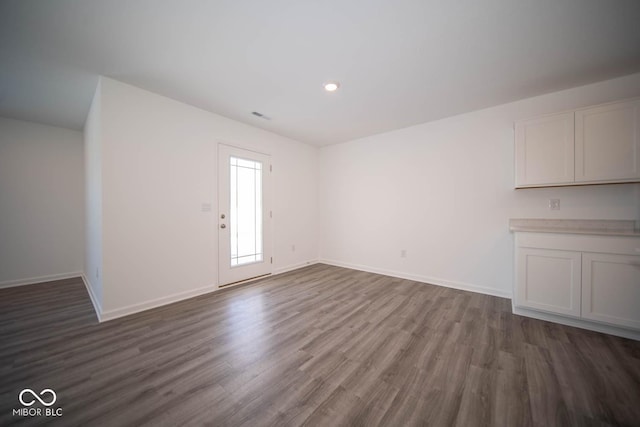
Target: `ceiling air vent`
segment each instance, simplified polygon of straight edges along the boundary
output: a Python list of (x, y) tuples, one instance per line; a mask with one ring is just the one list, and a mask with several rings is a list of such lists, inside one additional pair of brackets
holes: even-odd
[(255, 111), (254, 110), (251, 114), (257, 117), (267, 120), (271, 120), (270, 118), (259, 112)]

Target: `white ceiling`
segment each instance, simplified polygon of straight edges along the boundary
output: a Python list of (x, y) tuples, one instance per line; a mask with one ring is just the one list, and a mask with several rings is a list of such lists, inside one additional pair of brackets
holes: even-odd
[[(0, 115), (78, 129), (82, 128), (99, 73), (297, 140), (318, 145), (336, 143), (557, 90), (640, 71), (640, 0), (321, 0), (209, 0), (0, 0)], [(323, 81), (338, 80), (343, 86), (333, 95), (322, 90)], [(270, 122), (250, 115), (253, 110), (271, 117)]]

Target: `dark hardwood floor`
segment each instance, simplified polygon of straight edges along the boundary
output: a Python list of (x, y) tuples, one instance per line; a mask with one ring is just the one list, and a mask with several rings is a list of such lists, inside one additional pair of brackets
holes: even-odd
[[(640, 342), (512, 315), (509, 300), (324, 265), (314, 266), (108, 322), (98, 324), (85, 289), (79, 279), (0, 290), (0, 426), (21, 423), (96, 426), (161, 425), (268, 426), (325, 425), (400, 426), (423, 425), (497, 426), (640, 425)], [(17, 396), (23, 388), (55, 390), (61, 418), (27, 418), (12, 415), (12, 409), (21, 407)]]

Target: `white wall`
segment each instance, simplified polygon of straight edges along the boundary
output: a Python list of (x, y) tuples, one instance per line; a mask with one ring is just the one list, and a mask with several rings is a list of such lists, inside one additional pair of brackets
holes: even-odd
[(102, 178), (102, 168), (101, 157), (102, 153), (101, 134), (101, 83), (99, 82), (84, 126), (84, 150), (85, 180), (84, 184), (85, 194), (85, 240), (84, 275), (88, 285), (91, 299), (97, 311), (101, 313), (101, 306), (103, 298), (102, 283)]
[(76, 131), (10, 119), (0, 118), (0, 287), (32, 283), (60, 278), (78, 276), (82, 270), (83, 254), (83, 157), (82, 134)]
[[(622, 78), (542, 96), (323, 148), (320, 153), (319, 205), (320, 209), (320, 258), (326, 262), (498, 295), (510, 296), (513, 279), (513, 237), (508, 230), (509, 217), (548, 218), (637, 219), (638, 215), (638, 191), (635, 184), (514, 190), (514, 152), (513, 122), (518, 119), (640, 95), (640, 73)], [(548, 201), (552, 197), (561, 199), (561, 211), (548, 211)], [(402, 249), (407, 251), (406, 259), (399, 256)]]
[[(275, 273), (317, 260), (317, 163), (318, 149), (107, 78), (102, 78), (99, 93), (101, 97), (100, 126), (102, 182), (102, 302), (103, 318), (113, 317), (190, 296), (217, 288), (217, 144), (221, 142), (271, 154), (274, 167), (274, 267)], [(202, 203), (212, 203), (212, 212), (201, 212)]]

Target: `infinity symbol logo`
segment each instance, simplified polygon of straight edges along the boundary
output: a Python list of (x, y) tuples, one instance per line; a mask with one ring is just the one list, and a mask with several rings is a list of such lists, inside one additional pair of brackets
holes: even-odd
[[(19, 395), (19, 400), (22, 405), (27, 406), (32, 406), (37, 400), (43, 405), (48, 407), (53, 405), (56, 401), (57, 397), (55, 392), (51, 389), (45, 389), (40, 392), (40, 395), (36, 394), (33, 390), (27, 388), (22, 390)], [(39, 396), (43, 396), (48, 392), (52, 398), (50, 402), (46, 402)], [(23, 397), (26, 393), (31, 393), (32, 397), (30, 401), (25, 401)]]

